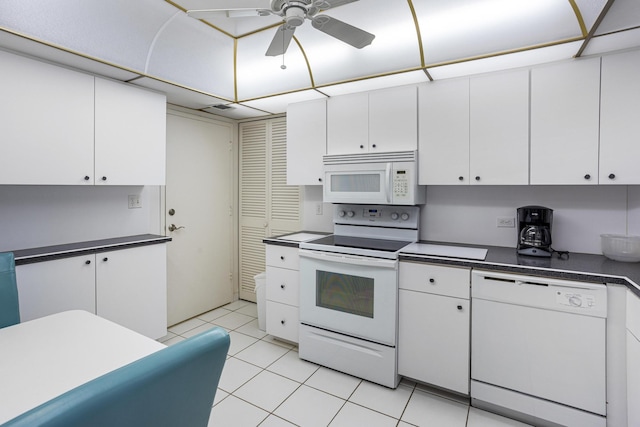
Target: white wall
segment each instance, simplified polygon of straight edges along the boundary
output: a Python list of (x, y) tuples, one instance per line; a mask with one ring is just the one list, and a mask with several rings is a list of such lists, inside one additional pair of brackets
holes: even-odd
[[(4, 251), (107, 238), (149, 233), (160, 234), (160, 187), (154, 186), (85, 186), (0, 186), (0, 251)], [(137, 209), (128, 209), (128, 195), (139, 195), (143, 206)]]
[[(333, 232), (333, 204), (329, 203), (323, 203), (322, 200), (323, 193), (322, 186), (304, 186), (303, 213), (303, 230), (312, 231)], [(322, 204), (322, 215), (316, 215), (316, 208), (318, 204)]]
[[(554, 209), (552, 236), (554, 249), (575, 252), (601, 254), (600, 233), (640, 234), (640, 186), (427, 186), (427, 203), (422, 206), (420, 239), (426, 240), (496, 246), (516, 247), (516, 228), (498, 228), (495, 223), (498, 216), (515, 218), (517, 207), (529, 205), (541, 205)], [(317, 231), (332, 231), (331, 208), (324, 204), (324, 216), (315, 216), (315, 206), (322, 198), (321, 186), (305, 187), (304, 223), (305, 229)]]

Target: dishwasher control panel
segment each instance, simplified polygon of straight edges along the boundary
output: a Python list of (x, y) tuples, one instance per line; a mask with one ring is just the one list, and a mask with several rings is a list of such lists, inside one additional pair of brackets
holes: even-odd
[(581, 308), (588, 309), (596, 306), (596, 300), (595, 295), (591, 294), (579, 293), (574, 292), (576, 291), (556, 290), (556, 299), (557, 303), (565, 306)]

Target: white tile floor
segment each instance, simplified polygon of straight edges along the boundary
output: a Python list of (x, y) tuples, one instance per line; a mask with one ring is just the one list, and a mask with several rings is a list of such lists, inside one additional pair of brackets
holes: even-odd
[(427, 388), (405, 380), (394, 390), (298, 359), (297, 347), (275, 339), (258, 328), (256, 304), (244, 301), (238, 301), (171, 327), (167, 336), (159, 340), (168, 345), (178, 342), (214, 326), (220, 326), (229, 331), (231, 342), (229, 354), (219, 385), (208, 426), (277, 427), (285, 426), (382, 427), (402, 427), (417, 426), (440, 427), (522, 427), (527, 425), (474, 408), (463, 401), (435, 394)]

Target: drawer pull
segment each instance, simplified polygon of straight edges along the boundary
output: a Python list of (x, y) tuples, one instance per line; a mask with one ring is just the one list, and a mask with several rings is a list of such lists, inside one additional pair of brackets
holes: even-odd
[(462, 310), (463, 309), (462, 305), (458, 305), (457, 308), (458, 310)]
[(435, 283), (435, 279), (434, 278), (430, 278), (429, 281), (429, 283), (433, 284)]
[(285, 284), (281, 284), (280, 286), (282, 290), (283, 289), (284, 291), (285, 287)]
[(285, 259), (285, 257), (284, 256), (280, 256), (280, 258), (283, 262)]
[(91, 261), (90, 260), (86, 260), (85, 263), (87, 265), (91, 264)]
[(285, 320), (281, 320), (281, 324), (284, 325), (285, 325)]

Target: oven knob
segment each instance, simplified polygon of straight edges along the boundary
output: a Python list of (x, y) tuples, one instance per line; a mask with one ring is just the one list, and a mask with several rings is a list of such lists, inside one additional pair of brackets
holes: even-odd
[(352, 211), (348, 211), (347, 214), (348, 217), (350, 218), (354, 217), (355, 213)]
[(399, 214), (395, 212), (394, 211), (391, 215), (391, 219), (393, 220), (397, 220), (399, 218)]
[(341, 210), (338, 212), (338, 216), (340, 217), (344, 217), (346, 213), (344, 212), (346, 211)]
[(409, 219), (409, 214), (405, 212), (401, 214), (401, 218), (404, 222), (405, 221)]

